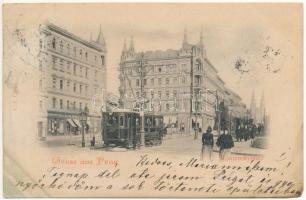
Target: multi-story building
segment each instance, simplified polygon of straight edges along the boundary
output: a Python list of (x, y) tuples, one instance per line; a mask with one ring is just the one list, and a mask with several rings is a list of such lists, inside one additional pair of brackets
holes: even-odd
[[(164, 115), (164, 124), (177, 123), (181, 130), (186, 130), (194, 124), (199, 124), (200, 127), (205, 128), (209, 125), (213, 126), (216, 118), (216, 111), (218, 102), (222, 102), (228, 94), (225, 84), (218, 75), (218, 72), (206, 56), (206, 51), (204, 46), (202, 32), (198, 43), (193, 45), (188, 43), (187, 36), (187, 32), (185, 29), (182, 47), (178, 50), (173, 50), (169, 49), (164, 51), (160, 50), (156, 51), (136, 52), (132, 37), (129, 49), (124, 42), (119, 70), (120, 86), (119, 90), (121, 106), (130, 109), (144, 105), (144, 109), (162, 114)], [(145, 102), (144, 104), (139, 102)]]
[(86, 127), (86, 131), (90, 133), (96, 133), (100, 128), (101, 107), (103, 103), (103, 93), (106, 89), (106, 58), (107, 52), (106, 45), (100, 26), (100, 31), (96, 41), (87, 41), (53, 24), (48, 23), (40, 26), (39, 29), (40, 36), (39, 43), (39, 54), (38, 58), (39, 78), (38, 82), (39, 88), (39, 103), (40, 117), (37, 125), (38, 129), (38, 136), (44, 138), (55, 135), (78, 134), (81, 128), (80, 117), (80, 112), (88, 109), (89, 113)]

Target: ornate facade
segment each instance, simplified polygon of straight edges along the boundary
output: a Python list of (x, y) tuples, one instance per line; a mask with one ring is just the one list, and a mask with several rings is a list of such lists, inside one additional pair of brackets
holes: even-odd
[[(203, 41), (203, 37), (201, 32), (198, 43), (194, 44), (189, 44), (187, 36), (187, 30), (185, 30), (181, 48), (177, 50), (173, 50), (169, 49), (164, 51), (160, 50), (156, 51), (136, 52), (133, 39), (132, 38), (128, 49), (124, 41), (119, 70), (120, 86), (119, 90), (121, 106), (128, 109), (133, 109), (139, 107), (139, 102), (144, 101), (144, 110), (164, 114), (164, 123), (169, 124), (177, 124), (180, 130), (186, 130), (196, 123), (204, 129), (209, 125), (213, 126), (216, 118), (216, 111), (218, 102), (231, 98), (225, 84), (219, 76), (218, 72), (206, 56), (206, 50)], [(242, 100), (239, 97), (238, 101)]]

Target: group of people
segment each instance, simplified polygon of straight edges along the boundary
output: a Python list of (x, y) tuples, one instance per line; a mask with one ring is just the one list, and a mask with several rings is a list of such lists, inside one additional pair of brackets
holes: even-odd
[(247, 125), (242, 124), (237, 126), (236, 133), (236, 141), (239, 142), (244, 140), (245, 141), (251, 140), (251, 143), (253, 143), (254, 139), (256, 136), (261, 134), (263, 130), (263, 125), (259, 124), (256, 126), (257, 125), (253, 123), (251, 124), (245, 124)]
[[(221, 132), (217, 139), (216, 144), (219, 149), (219, 157), (222, 161), (229, 153), (230, 155), (231, 148), (234, 147), (234, 142), (232, 137), (227, 128), (224, 128)], [(212, 160), (213, 153), (214, 139), (212, 132), (212, 129), (209, 125), (206, 132), (202, 134), (202, 146), (201, 157), (203, 160), (203, 157), (208, 158), (211, 160)]]

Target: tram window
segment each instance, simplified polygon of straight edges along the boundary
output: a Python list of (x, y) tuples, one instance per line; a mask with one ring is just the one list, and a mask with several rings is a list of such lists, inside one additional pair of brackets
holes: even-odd
[(138, 117), (136, 119), (136, 126), (140, 126), (140, 121)]
[(124, 126), (124, 117), (122, 116), (120, 116), (119, 120), (119, 124), (120, 126)]

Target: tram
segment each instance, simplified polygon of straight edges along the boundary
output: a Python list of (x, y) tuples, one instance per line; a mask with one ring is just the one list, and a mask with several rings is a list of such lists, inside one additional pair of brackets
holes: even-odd
[[(102, 127), (102, 135), (105, 146), (113, 145), (129, 148), (135, 148), (140, 145), (141, 135), (140, 137), (141, 123), (142, 123), (140, 113), (136, 111), (124, 110), (119, 110), (112, 112), (103, 112), (102, 115), (101, 125)], [(144, 113), (144, 120), (145, 142), (145, 146), (160, 145), (162, 142), (164, 131), (163, 116), (150, 113)]]

